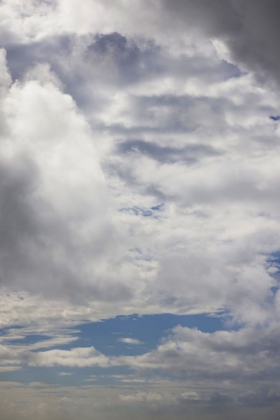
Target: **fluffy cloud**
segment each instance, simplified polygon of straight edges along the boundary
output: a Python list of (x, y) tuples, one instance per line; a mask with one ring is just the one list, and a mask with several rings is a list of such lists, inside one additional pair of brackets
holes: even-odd
[(214, 333), (204, 333), (198, 330), (179, 326), (174, 329), (172, 335), (154, 351), (135, 357), (121, 357), (115, 363), (127, 363), (137, 369), (159, 369), (177, 375), (185, 374), (189, 377), (200, 378), (206, 381), (214, 378), (227, 379), (238, 382), (264, 379), (273, 377), (273, 372), (279, 364), (278, 348), (279, 344), (279, 330), (278, 325), (271, 326), (264, 330), (245, 328), (238, 331), (218, 331)]
[(131, 338), (120, 338), (118, 341), (128, 344), (137, 345), (142, 344), (142, 342), (140, 340)]
[[(250, 327), (242, 328), (237, 331), (219, 331), (212, 333), (204, 333), (198, 330), (179, 326), (173, 329), (171, 333), (157, 349), (139, 356), (106, 356), (93, 347), (73, 348), (69, 350), (56, 349), (40, 351), (37, 350), (72, 343), (76, 338), (60, 338), (42, 341), (34, 345), (1, 345), (1, 361), (4, 366), (26, 363), (30, 366), (47, 366), (89, 367), (98, 366), (105, 368), (116, 366), (128, 366), (137, 370), (151, 371), (158, 370), (175, 376), (188, 375), (189, 379), (196, 380), (210, 381), (214, 379), (229, 380), (235, 383), (249, 382), (253, 379), (257, 381), (262, 381), (274, 378), (277, 373), (279, 362), (278, 350), (279, 346), (279, 328), (277, 323), (272, 323), (265, 329), (258, 329)], [(197, 399), (194, 394), (190, 394), (190, 399)]]
[(107, 367), (109, 364), (109, 359), (96, 350), (93, 346), (88, 348), (76, 348), (69, 351), (63, 350), (49, 350), (49, 351), (33, 353), (30, 357), (30, 361), (29, 362), (31, 366), (66, 366), (79, 367), (94, 366)]
[[(116, 284), (105, 268), (107, 282), (111, 283), (111, 298), (103, 289), (105, 285), (102, 280), (105, 265), (110, 264), (106, 256), (111, 252), (114, 243), (115, 255), (118, 255), (115, 229), (110, 220), (103, 176), (92, 140), (90, 130), (84, 118), (79, 114), (71, 97), (61, 93), (57, 87), (49, 83), (43, 85), (36, 81), (30, 81), (24, 84), (14, 84), (3, 102), (3, 112), (6, 117), (6, 134), (2, 140), (1, 163), (1, 195), (2, 199), (1, 220), (2, 241), (1, 246), (2, 269), (1, 282), (5, 285), (51, 296), (66, 297), (75, 300), (83, 299), (86, 295), (103, 299), (122, 299), (130, 294), (128, 287), (122, 283), (122, 279)], [(80, 294), (81, 283), (87, 292)]]
[[(119, 313), (202, 312), (230, 309), (237, 319), (247, 322), (264, 322), (270, 315), (267, 300), (273, 298), (271, 289), (277, 285), (275, 264), (268, 255), (278, 251), (278, 189), (279, 173), (276, 152), (279, 147), (279, 124), (268, 117), (278, 114), (279, 100), (273, 91), (258, 84), (252, 75), (242, 72), (216, 42), (208, 39), (216, 18), (206, 15), (207, 1), (199, 8), (192, 2), (177, 2), (169, 18), (171, 27), (177, 22), (180, 33), (187, 31), (186, 24), (194, 15), (200, 24), (196, 33), (189, 27), (188, 36), (180, 43), (177, 31), (168, 42), (157, 19), (153, 32), (149, 25), (155, 9), (149, 9), (148, 18), (140, 38), (129, 24), (120, 31), (127, 13), (140, 20), (147, 14), (143, 3), (135, 2), (133, 14), (125, 2), (120, 2), (119, 19), (113, 18), (114, 5), (85, 2), (84, 9), (96, 8), (101, 20), (106, 7), (111, 26), (99, 33), (85, 25), (82, 32), (70, 23), (71, 3), (40, 4), (29, 2), (23, 17), (17, 2), (1, 6), (5, 21), (23, 19), (26, 25), (10, 29), (17, 35), (3, 38), (12, 77), (20, 80), (12, 84), (3, 55), (3, 133), (1, 161), (3, 207), (1, 218), (3, 260), (1, 282), (14, 290), (23, 290), (49, 298), (63, 299), (75, 304), (87, 302), (87, 309), (77, 309), (90, 319)], [(152, 6), (159, 12), (163, 23), (167, 18), (168, 4), (160, 2)], [(44, 25), (35, 40), (33, 30), (43, 21)], [(228, 4), (220, 12), (235, 18)], [(227, 38), (217, 35), (220, 41), (227, 42)], [(235, 36), (233, 22), (231, 36)]]
[(279, 82), (279, 61), (277, 53), (277, 39), (279, 35), (279, 5), (277, 1), (271, 0), (264, 2), (260, 0), (254, 2), (254, 3), (247, 1), (245, 5), (241, 0), (229, 0), (225, 1), (221, 0), (214, 1), (204, 0), (198, 4), (198, 3), (192, 0), (176, 0), (172, 5), (167, 1), (163, 1), (164, 7), (172, 16), (169, 20), (181, 23), (180, 30), (185, 25), (196, 25), (196, 30), (225, 43), (231, 58), (250, 70), (262, 77), (262, 81), (270, 83), (271, 76), (277, 82)]
[[(37, 367), (129, 367), (141, 372), (158, 370), (167, 375), (188, 375), (194, 380), (215, 384), (219, 381), (233, 381), (229, 393), (219, 387), (210, 394), (197, 389), (181, 390), (167, 401), (184, 408), (202, 403), (212, 407), (234, 404), (254, 405), (257, 400), (277, 405), (278, 391), (272, 392), (271, 384), (245, 392), (242, 400), (239, 377), (246, 382), (274, 379), (279, 362), (277, 351), (280, 313), (279, 270), (279, 114), (278, 4), (274, 1), (242, 2), (238, 0), (166, 1), (83, 1), (78, 9), (75, 1), (3, 0), (1, 4), (0, 105), (0, 242), (1, 326), (6, 329), (1, 337), (1, 369), (12, 372), (22, 364)], [(80, 323), (123, 314), (188, 313), (210, 313), (226, 313), (239, 329), (208, 334), (194, 329), (178, 327), (155, 349), (139, 356), (108, 357), (91, 347), (75, 347), (76, 335), (67, 329)], [(164, 392), (121, 393), (114, 402), (144, 404), (165, 401)], [(46, 339), (27, 346), (16, 342), (39, 333)], [(125, 337), (118, 340), (131, 345), (142, 344), (139, 340)], [(63, 345), (74, 346), (70, 350), (60, 349)]]
[[(277, 286), (274, 263), (268, 255), (279, 251), (278, 194), (279, 172), (276, 152), (279, 148), (279, 124), (268, 117), (277, 115), (280, 100), (269, 87), (260, 86), (251, 74), (246, 74), (211, 37), (217, 22), (230, 20), (230, 41), (223, 25), (212, 35), (230, 46), (236, 34), (238, 2), (226, 3), (220, 10), (220, 15), (208, 14), (208, 2), (203, 2), (199, 8), (194, 2), (176, 2), (170, 15), (166, 2), (157, 2), (147, 11), (144, 3), (134, 2), (133, 13), (127, 2), (120, 2), (116, 19), (114, 5), (110, 2), (85, 2), (79, 13), (91, 10), (100, 16), (94, 27), (74, 25), (71, 2), (44, 3), (28, 2), (24, 14), (17, 1), (0, 5), (7, 37), (3, 39), (12, 78), (9, 74), (2, 52), (3, 78), (2, 82), (3, 146), (1, 153), (1, 192), (3, 206), (1, 218), (3, 260), (1, 282), (4, 286), (53, 299), (63, 299), (75, 304), (87, 302), (88, 319), (122, 313), (191, 312), (230, 310), (237, 319), (247, 322), (264, 322), (270, 317), (267, 300), (273, 298), (272, 288)], [(124, 25), (128, 13), (139, 22), (148, 16), (140, 38), (133, 23)], [(174, 36), (167, 40), (162, 24), (168, 19)], [(9, 19), (25, 23), (8, 29)], [(246, 27), (247, 9), (239, 20)], [(196, 32), (187, 22), (199, 21)], [(149, 23), (158, 13), (153, 30)], [(179, 42), (178, 35), (189, 34)], [(256, 5), (256, 15), (262, 6)], [(98, 24), (104, 29), (98, 34)], [(216, 1), (213, 10), (221, 4)]]

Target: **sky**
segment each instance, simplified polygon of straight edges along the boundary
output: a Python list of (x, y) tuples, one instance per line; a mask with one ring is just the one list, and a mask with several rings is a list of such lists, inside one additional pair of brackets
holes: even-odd
[(277, 0), (0, 0), (0, 394), (1, 420), (180, 420), (216, 420), (279, 419), (280, 411), (280, 98), (280, 4)]

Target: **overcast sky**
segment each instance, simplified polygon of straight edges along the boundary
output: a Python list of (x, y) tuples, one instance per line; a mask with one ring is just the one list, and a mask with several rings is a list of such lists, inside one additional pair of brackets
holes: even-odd
[(273, 0), (1, 0), (0, 5), (0, 392), (1, 419), (6, 420), (140, 420), (215, 420), (280, 419), (280, 119), (280, 1)]

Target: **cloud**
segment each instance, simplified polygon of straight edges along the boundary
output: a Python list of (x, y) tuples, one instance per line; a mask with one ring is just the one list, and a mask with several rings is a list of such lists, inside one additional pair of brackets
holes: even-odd
[(94, 366), (107, 367), (109, 364), (109, 359), (105, 356), (99, 352), (93, 347), (86, 348), (75, 348), (68, 351), (66, 350), (50, 350), (43, 352), (33, 353), (28, 356), (30, 357), (29, 364), (32, 366), (64, 366), (81, 367)]
[(143, 342), (139, 341), (141, 340), (130, 338), (122, 338), (118, 339), (118, 341), (128, 344), (137, 345), (143, 344)]
[(63, 350), (57, 349), (42, 351), (32, 351), (27, 348), (29, 347), (19, 346), (8, 346), (0, 345), (1, 362), (3, 366), (16, 365), (25, 363), (32, 367), (38, 366), (46, 367), (61, 366), (78, 367), (82, 368), (92, 366), (109, 367), (111, 363), (109, 358), (98, 351), (93, 347), (75, 348), (68, 350)]
[(193, 401), (199, 401), (200, 399), (200, 397), (198, 393), (193, 391), (187, 391), (183, 393), (178, 397), (178, 401), (182, 404), (187, 404)]
[[(2, 198), (0, 227), (3, 239), (0, 245), (3, 262), (2, 266), (1, 283), (12, 287), (27, 290), (33, 293), (42, 293), (46, 296), (68, 297), (73, 300), (82, 300), (88, 295), (107, 300), (109, 296), (107, 287), (102, 282), (102, 260), (114, 241), (115, 233), (107, 211), (108, 205), (102, 172), (98, 161), (98, 157), (92, 142), (90, 130), (84, 118), (79, 114), (71, 97), (61, 93), (57, 87), (50, 83), (42, 84), (36, 81), (30, 81), (22, 85), (15, 83), (5, 99), (3, 106), (8, 133), (3, 142), (0, 165), (1, 177), (0, 193)], [(127, 286), (115, 283), (107, 277), (113, 299), (123, 299), (131, 294)], [(87, 292), (81, 292), (81, 279)], [(92, 258), (89, 264), (89, 254)]]
[(245, 328), (235, 331), (219, 331), (212, 333), (204, 333), (198, 330), (179, 326), (174, 329), (172, 335), (155, 350), (140, 356), (122, 356), (114, 362), (118, 364), (127, 364), (137, 369), (157, 369), (173, 375), (188, 375), (188, 377), (203, 379), (203, 382), (214, 378), (227, 379), (237, 383), (260, 379), (272, 378), (274, 369), (278, 366), (279, 360), (277, 351), (278, 345), (278, 328), (276, 324), (264, 330)]
[[(136, 1), (130, 22), (125, 25), (130, 8), (121, 1), (117, 14), (120, 20), (113, 16), (115, 5), (96, 2), (85, 2), (80, 13), (97, 9), (100, 19), (94, 27), (73, 25), (72, 3), (60, 2), (37, 7), (31, 1), (23, 18), (27, 26), (11, 27), (16, 36), (4, 39), (12, 75), (21, 79), (10, 88), (11, 80), (5, 62), (4, 118), (7, 132), (0, 170), (4, 181), (1, 193), (6, 204), (2, 211), (3, 255), (8, 255), (3, 265), (2, 284), (13, 289), (81, 304), (96, 304), (81, 311), (95, 318), (125, 312), (201, 312), (225, 309), (232, 311), (235, 317), (247, 322), (263, 322), (269, 315), (265, 302), (271, 297), (271, 288), (276, 286), (276, 281), (269, 271), (266, 256), (280, 248), (277, 238), (277, 189), (279, 174), (275, 152), (278, 148), (278, 128), (268, 116), (277, 114), (279, 99), (268, 87), (261, 87), (252, 76), (241, 71), (209, 37), (215, 21), (226, 30), (215, 13), (207, 13), (207, 1), (198, 9), (194, 2), (177, 2), (171, 14), (166, 2), (159, 2), (147, 11)], [(131, 208), (150, 209), (164, 203), (163, 211), (149, 219), (118, 210)], [(230, 34), (234, 37), (237, 17), (229, 3), (218, 12), (230, 21)], [(11, 13), (16, 22), (20, 17), (19, 8), (6, 2), (0, 7), (6, 18)], [(174, 34), (168, 41), (162, 28), (167, 18)], [(148, 16), (140, 36), (136, 34), (135, 22)], [(191, 25), (187, 26), (188, 18), (198, 23), (196, 33)], [(101, 21), (111, 24), (99, 31), (98, 26)], [(178, 37), (181, 32), (188, 34), (181, 44)], [(158, 13), (153, 29), (149, 22)], [(222, 35), (216, 35), (221, 42), (227, 42)], [(26, 58), (18, 60), (18, 50)], [(35, 37), (34, 27), (41, 28)], [(109, 310), (109, 302), (117, 305)]]
[(279, 5), (276, 1), (272, 0), (266, 2), (258, 1), (251, 3), (249, 2), (244, 6), (243, 2), (238, 0), (229, 0), (225, 1), (219, 0), (212, 2), (204, 0), (198, 4), (193, 0), (188, 1), (176, 0), (171, 7), (168, 1), (163, 1), (166, 12), (170, 14), (170, 22), (181, 22), (180, 30), (184, 30), (184, 26), (196, 25), (196, 30), (209, 37), (216, 38), (225, 44), (232, 59), (259, 76), (263, 82), (270, 82), (272, 77), (278, 84), (279, 80), (279, 62), (277, 54), (277, 41), (279, 34), (278, 16), (279, 14)]
[[(0, 6), (1, 27), (0, 80), (0, 207), (1, 363), (2, 375), (16, 375), (18, 368), (39, 369), (57, 367), (131, 369), (136, 372), (165, 375), (171, 378), (184, 377), (176, 389), (136, 389), (108, 396), (108, 406), (151, 405), (155, 417), (162, 418), (165, 400), (179, 417), (200, 416), (221, 416), (225, 407), (245, 407), (265, 409), (275, 407), (266, 417), (276, 418), (279, 392), (273, 388), (279, 363), (279, 232), (279, 113), (278, 4), (275, 0), (246, 2), (238, 0), (166, 1), (83, 1), (78, 9), (74, 0), (38, 1), (3, 0)], [(194, 329), (177, 327), (153, 349), (139, 356), (107, 356), (93, 347), (83, 347), (77, 342), (78, 332), (70, 328), (86, 322), (135, 313), (140, 314), (219, 314), (232, 322), (224, 325), (225, 331), (207, 333)], [(57, 411), (40, 399), (31, 409), (33, 418), (70, 417), (66, 400), (61, 400)], [(139, 340), (127, 337), (123, 331), (119, 342), (129, 345), (141, 345)], [(5, 403), (5, 416), (20, 417)], [(30, 344), (27, 339), (38, 334), (41, 338)], [(143, 383), (134, 377), (133, 387)], [(246, 418), (247, 413), (239, 412), (237, 418)]]
[[(278, 81), (279, 61), (277, 57), (278, 23), (278, 3), (274, 0), (270, 0), (264, 3), (260, 0), (245, 5), (239, 0), (218, 0), (211, 2), (204, 0), (198, 4), (193, 0), (184, 1), (176, 0), (171, 7), (170, 3), (164, 0), (151, 4), (145, 1), (134, 1), (133, 6), (121, 1), (116, 4), (111, 1), (85, 1), (79, 11), (75, 10), (75, 4), (72, 0), (68, 2), (61, 1), (37, 4), (26, 0), (25, 12), (23, 16), (17, 2), (2, 1), (0, 12), (3, 18), (2, 31), (2, 39), (25, 42), (29, 40), (37, 42), (55, 35), (63, 37), (67, 33), (75, 33), (80, 36), (92, 33), (98, 34), (103, 33), (107, 38), (100, 37), (100, 47), (102, 51), (108, 47), (113, 33), (118, 32), (125, 35), (134, 36), (144, 35), (148, 38), (170, 44), (175, 41), (179, 47), (183, 33), (185, 38), (190, 38), (194, 32), (196, 38), (201, 37), (214, 38), (225, 44), (233, 60), (261, 76), (266, 82), (269, 76)], [(119, 37), (119, 50), (124, 47), (123, 38)], [(138, 61), (134, 59), (133, 66)]]
[(121, 401), (128, 402), (146, 402), (148, 403), (160, 401), (162, 400), (162, 396), (158, 394), (150, 392), (151, 393), (147, 393), (143, 392), (142, 393), (138, 393), (134, 395), (120, 395), (120, 397)]
[(188, 164), (193, 164), (197, 161), (197, 157), (208, 156), (219, 154), (219, 152), (214, 150), (210, 147), (206, 145), (191, 145), (184, 147), (186, 148), (179, 149), (168, 147), (161, 147), (153, 143), (149, 143), (141, 140), (129, 140), (129, 141), (122, 143), (118, 145), (118, 152), (121, 154), (137, 151), (141, 153), (146, 154), (156, 160), (160, 161), (161, 163), (170, 162), (175, 162), (182, 161)]
[(0, 366), (0, 372), (13, 372), (21, 369), (20, 368), (19, 366), (18, 366)]
[[(275, 278), (269, 273), (265, 255), (278, 251), (277, 228), (277, 189), (279, 174), (275, 152), (278, 148), (278, 129), (268, 115), (277, 115), (278, 97), (268, 88), (260, 87), (252, 76), (241, 72), (236, 66), (221, 59), (212, 41), (200, 36), (195, 42), (189, 38), (175, 48), (174, 40), (168, 43), (156, 25), (155, 40), (140, 38), (131, 30), (74, 35), (74, 30), (62, 35), (55, 31), (25, 42), (22, 47), (30, 59), (17, 61), (15, 52), (23, 43), (14, 39), (7, 46), (7, 58), (13, 74), (21, 78), (6, 93), (3, 110), (7, 129), (6, 144), (13, 150), (9, 159), (3, 151), (3, 196), (7, 205), (3, 210), (3, 254), (9, 255), (3, 267), (2, 284), (17, 290), (22, 289), (49, 299), (63, 299), (75, 304), (95, 302), (96, 306), (87, 312), (89, 319), (95, 309), (95, 318), (123, 312), (201, 312), (228, 309), (245, 322), (264, 321), (268, 315), (264, 303), (271, 295), (271, 288), (276, 285)], [(150, 209), (164, 203), (163, 211), (148, 220), (121, 210), (131, 208)], [(59, 6), (51, 16), (47, 5), (44, 9), (44, 19), (61, 19)], [(38, 23), (41, 18), (31, 5), (30, 16)], [(109, 302), (116, 302), (116, 307), (109, 310)], [(127, 13), (128, 9), (122, 7), (120, 13)], [(78, 94), (85, 91), (84, 101)], [(127, 73), (133, 61), (133, 72)], [(165, 14), (162, 1), (160, 9)]]

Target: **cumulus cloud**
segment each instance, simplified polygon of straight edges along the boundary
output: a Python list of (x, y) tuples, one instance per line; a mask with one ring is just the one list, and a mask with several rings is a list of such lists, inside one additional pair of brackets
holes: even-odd
[[(1, 154), (1, 193), (3, 205), (1, 219), (3, 260), (1, 282), (4, 286), (74, 303), (95, 302), (95, 308), (88, 306), (88, 317), (122, 312), (204, 312), (224, 309), (232, 311), (236, 318), (246, 322), (263, 322), (269, 318), (267, 303), (277, 282), (269, 255), (279, 249), (278, 230), (278, 189), (279, 173), (276, 151), (280, 148), (278, 122), (268, 116), (278, 115), (279, 99), (269, 87), (262, 86), (240, 66), (239, 60), (231, 58), (213, 38), (228, 45), (234, 55), (234, 44), (242, 44), (236, 34), (247, 29), (250, 6), (241, 14), (238, 2), (215, 3), (208, 14), (209, 3), (175, 2), (171, 12), (166, 2), (157, 2), (147, 11), (144, 3), (135, 2), (133, 12), (126, 2), (120, 2), (116, 18), (114, 4), (86, 1), (79, 13), (94, 11), (100, 16), (93, 26), (73, 24), (72, 2), (38, 4), (30, 1), (24, 13), (16, 2), (1, 4), (7, 63), (2, 52), (3, 80), (3, 148)], [(168, 19), (173, 35), (168, 41), (162, 26)], [(141, 37), (134, 24), (146, 18)], [(12, 20), (26, 23), (8, 28), (7, 23)], [(263, 6), (257, 2), (254, 20)], [(120, 306), (109, 309), (110, 302)], [(195, 28), (187, 22), (198, 22)], [(129, 14), (132, 20), (125, 25)], [(219, 6), (219, 15), (213, 13)]]
[(38, 366), (51, 367), (55, 366), (84, 367), (94, 366), (109, 367), (110, 363), (110, 359), (98, 351), (93, 347), (87, 347), (81, 348), (77, 347), (69, 350), (61, 350), (57, 349), (42, 351), (34, 351), (36, 348), (20, 346), (11, 346), (0, 345), (1, 362), (3, 366), (20, 364), (22, 363), (26, 363), (30, 366)]
[(172, 336), (159, 346), (155, 351), (139, 356), (131, 357), (121, 357), (117, 363), (127, 363), (137, 369), (159, 369), (177, 375), (186, 374), (193, 377), (203, 378), (203, 380), (209, 380), (214, 378), (229, 379), (237, 382), (242, 381), (249, 381), (253, 378), (258, 379), (271, 378), (273, 375), (272, 371), (279, 365), (278, 349), (278, 326), (274, 325), (264, 330), (259, 331), (255, 329), (244, 328), (237, 331), (218, 331), (214, 333), (204, 333), (196, 329), (191, 329), (179, 326), (174, 329)]
[[(180, 375), (212, 385), (222, 381), (233, 384), (227, 392), (219, 387), (207, 392), (193, 388), (179, 391), (166, 400), (178, 408), (178, 417), (188, 406), (205, 405), (217, 411), (220, 407), (239, 404), (254, 407), (259, 399), (262, 407), (278, 405), (279, 393), (272, 391), (270, 380), (275, 380), (278, 367), (280, 297), (279, 290), (279, 135), (279, 61), (278, 56), (279, 6), (276, 1), (205, 0), (143, 1), (83, 1), (78, 8), (74, 0), (40, 1), (3, 0), (0, 6), (1, 48), (0, 55), (0, 281), (1, 289), (0, 326), (5, 329), (0, 337), (1, 373), (12, 373), (23, 364), (36, 368), (65, 366), (72, 367), (132, 368), (137, 372), (160, 372), (164, 375)], [(138, 356), (108, 356), (93, 348), (76, 344), (78, 333), (67, 329), (84, 322), (135, 313), (142, 314), (168, 313), (177, 314), (227, 313), (232, 330), (207, 333), (177, 326), (155, 349)], [(166, 394), (153, 390), (118, 394), (113, 403), (163, 404)], [(250, 392), (240, 390), (241, 382), (268, 381), (264, 386), (255, 385)], [(135, 347), (143, 343), (123, 333), (118, 341)], [(44, 338), (32, 344), (23, 343), (24, 339), (37, 334)], [(42, 419), (48, 415), (47, 407), (39, 405)]]
[[(75, 347), (69, 350), (54, 349), (50, 350), (43, 350), (49, 347), (71, 343), (71, 339), (41, 342), (36, 345), (23, 346), (18, 344), (14, 345), (1, 345), (1, 359), (3, 366), (25, 363), (31, 366), (55, 366), (86, 367), (99, 366), (105, 368), (116, 366), (127, 366), (137, 370), (152, 371), (156, 370), (170, 374), (174, 376), (186, 375), (193, 380), (211, 381), (214, 379), (229, 380), (235, 383), (249, 382), (253, 379), (257, 381), (269, 380), (277, 376), (277, 367), (279, 363), (278, 349), (279, 345), (279, 326), (275, 323), (264, 329), (259, 330), (251, 327), (242, 328), (237, 331), (219, 331), (211, 333), (204, 333), (198, 330), (179, 326), (173, 329), (171, 334), (154, 350), (138, 356), (107, 356), (92, 347)], [(200, 399), (193, 390), (191, 394), (186, 394), (181, 398)]]
[[(2, 199), (1, 220), (2, 241), (1, 246), (2, 269), (1, 284), (51, 296), (69, 297), (74, 300), (82, 299), (88, 294), (106, 300), (110, 296), (105, 296), (101, 280), (105, 255), (109, 250), (115, 240), (115, 232), (108, 213), (108, 202), (105, 192), (104, 180), (89, 128), (83, 117), (79, 114), (71, 97), (60, 92), (53, 83), (41, 84), (37, 81), (29, 81), (24, 84), (14, 83), (3, 104), (3, 110), (6, 117), (7, 133), (2, 141), (1, 164), (1, 195)], [(111, 288), (112, 294), (111, 298), (122, 299), (130, 294), (129, 289), (120, 281), (118, 286), (106, 273), (108, 283), (113, 281)], [(87, 292), (80, 294), (82, 282)], [(95, 285), (91, 282), (95, 276)]]
[(31, 366), (69, 366), (76, 367), (96, 366), (107, 367), (109, 362), (108, 358), (103, 355), (99, 352), (93, 347), (87, 348), (75, 348), (69, 351), (63, 350), (52, 350), (30, 354), (30, 360), (29, 362)]

